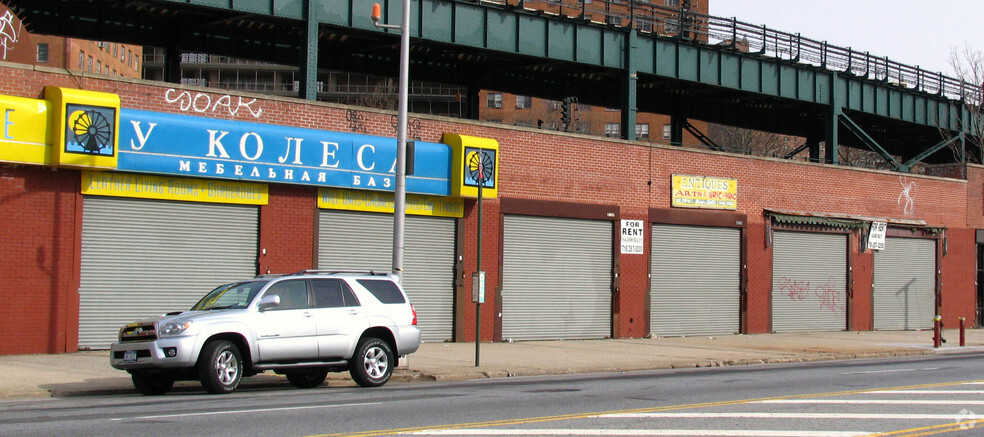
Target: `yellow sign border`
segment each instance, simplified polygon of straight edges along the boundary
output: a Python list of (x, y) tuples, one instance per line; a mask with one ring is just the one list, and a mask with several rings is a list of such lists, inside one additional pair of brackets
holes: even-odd
[(199, 202), (214, 203), (256, 205), (267, 205), (269, 201), (269, 185), (264, 183), (230, 181), (218, 179), (203, 179), (133, 173), (82, 170), (81, 175), (81, 194), (90, 195)]

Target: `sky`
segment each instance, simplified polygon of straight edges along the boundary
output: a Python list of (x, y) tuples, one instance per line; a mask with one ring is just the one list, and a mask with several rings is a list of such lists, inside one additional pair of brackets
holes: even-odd
[(984, 0), (852, 0), (708, 0), (710, 15), (720, 17), (736, 17), (739, 21), (791, 33), (799, 33), (804, 37), (842, 47), (847, 47), (904, 64), (915, 65), (927, 70), (953, 76), (954, 72), (950, 62), (952, 49), (964, 50), (966, 43), (973, 51), (984, 52)]

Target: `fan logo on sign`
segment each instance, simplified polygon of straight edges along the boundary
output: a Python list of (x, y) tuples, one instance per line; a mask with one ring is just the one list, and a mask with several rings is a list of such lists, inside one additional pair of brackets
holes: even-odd
[(65, 153), (87, 154), (102, 156), (115, 156), (114, 141), (115, 109), (111, 108), (85, 105), (68, 104), (67, 113)]

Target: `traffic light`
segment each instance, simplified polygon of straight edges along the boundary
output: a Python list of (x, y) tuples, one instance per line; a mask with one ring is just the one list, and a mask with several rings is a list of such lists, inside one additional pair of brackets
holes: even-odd
[(572, 120), (571, 112), (572, 108), (571, 101), (573, 100), (569, 97), (565, 97), (562, 102), (561, 109), (561, 122), (565, 127), (570, 125)]

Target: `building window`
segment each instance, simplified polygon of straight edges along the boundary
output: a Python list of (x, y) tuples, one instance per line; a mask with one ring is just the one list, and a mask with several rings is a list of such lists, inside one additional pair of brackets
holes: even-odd
[(620, 135), (620, 127), (619, 123), (605, 123), (604, 130), (604, 135), (611, 137), (616, 137)]
[(516, 109), (529, 109), (531, 106), (531, 96), (516, 96)]
[(101, 74), (102, 74), (102, 62), (98, 60), (96, 62), (96, 73)]
[(113, 58), (118, 57), (118, 54), (119, 44), (115, 43), (113, 43)]
[(84, 52), (80, 50), (79, 52), (78, 65), (78, 69), (80, 70), (84, 70), (85, 68), (85, 56)]
[(489, 93), (487, 100), (487, 108), (502, 108), (502, 93)]
[(649, 139), (649, 124), (637, 124), (635, 127), (636, 138), (643, 139)]
[(651, 33), (653, 30), (653, 22), (648, 20), (640, 19), (636, 21), (638, 30), (641, 32)]
[(49, 59), (49, 45), (46, 43), (37, 43), (37, 63), (47, 63)]
[(122, 44), (120, 47), (120, 61), (124, 63), (126, 54), (125, 56), (126, 51), (124, 46)]
[(90, 54), (87, 59), (87, 69), (89, 72), (93, 72), (93, 58)]
[(665, 5), (668, 6), (675, 7), (679, 7), (680, 3), (680, 1), (678, 0), (665, 0)]
[(663, 132), (662, 137), (665, 141), (671, 139), (672, 127), (670, 124), (664, 124), (663, 127)]

